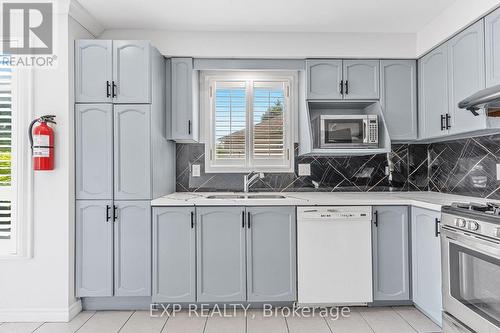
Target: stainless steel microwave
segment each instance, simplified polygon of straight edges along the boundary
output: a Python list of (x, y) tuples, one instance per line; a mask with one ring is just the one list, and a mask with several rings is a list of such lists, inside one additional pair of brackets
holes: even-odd
[(374, 148), (378, 147), (378, 119), (377, 115), (321, 115), (319, 118), (319, 136), (320, 140), (319, 144), (320, 148), (347, 148), (351, 147), (360, 148)]

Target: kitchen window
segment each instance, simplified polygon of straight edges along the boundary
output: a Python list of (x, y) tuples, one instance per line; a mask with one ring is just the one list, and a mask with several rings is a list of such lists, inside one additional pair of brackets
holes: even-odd
[(246, 72), (240, 73), (234, 72), (230, 73), (202, 73), (202, 84), (205, 83), (206, 99), (204, 111), (208, 115), (206, 133), (206, 158), (205, 168), (206, 172), (247, 172), (251, 171), (272, 172), (293, 172), (293, 146), (292, 125), (293, 103), (292, 94), (294, 85), (294, 75), (289, 73), (260, 73)]
[[(30, 84), (30, 72), (26, 69), (18, 70), (10, 66), (5, 61), (0, 61), (0, 257), (26, 257), (30, 244), (26, 241), (29, 237), (30, 203), (31, 197), (29, 189), (31, 182), (29, 160), (29, 149), (24, 125), (29, 123), (31, 112), (29, 105), (31, 89)], [(6, 59), (2, 55), (0, 59)], [(27, 223), (19, 223), (23, 220)], [(20, 88), (23, 82), (23, 89)]]

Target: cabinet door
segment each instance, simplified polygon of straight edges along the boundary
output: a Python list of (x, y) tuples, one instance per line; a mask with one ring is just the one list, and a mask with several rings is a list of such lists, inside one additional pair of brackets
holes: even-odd
[(485, 115), (474, 116), (470, 111), (458, 108), (458, 103), (462, 100), (477, 92), (485, 87), (484, 37), (484, 22), (481, 20), (457, 35), (448, 42), (448, 50), (449, 68), (448, 72), (450, 88), (450, 107), (451, 123), (450, 134), (461, 133), (484, 128), (486, 120)]
[(417, 93), (416, 60), (381, 60), (381, 102), (383, 109), (384, 118), (387, 125), (391, 140), (413, 140), (417, 138)]
[(114, 103), (151, 103), (151, 47), (149, 41), (130, 41), (123, 40), (119, 41), (113, 41), (113, 80), (116, 87), (114, 88), (115, 94), (113, 99)]
[(171, 58), (171, 69), (172, 81), (171, 85), (172, 93), (171, 97), (172, 101), (172, 124), (172, 137), (174, 140), (187, 141), (198, 141), (197, 118), (195, 115), (196, 109), (194, 103), (197, 98), (193, 93), (195, 85), (199, 84), (195, 81), (196, 76), (193, 67), (193, 58)]
[(114, 105), (114, 196), (116, 200), (144, 200), (151, 199), (151, 182), (150, 121), (150, 105)]
[(114, 282), (115, 296), (151, 296), (151, 226), (150, 201), (115, 201), (114, 221)]
[(343, 60), (343, 67), (344, 93), (344, 99), (379, 99), (379, 76), (380, 64), (379, 60)]
[(112, 201), (90, 201), (76, 200), (76, 297), (113, 296), (113, 227), (111, 215), (112, 211)]
[(485, 43), (486, 41), (485, 49), (486, 71), (486, 87), (489, 87), (500, 84), (500, 9), (498, 9), (485, 17)]
[(419, 138), (425, 139), (429, 138), (438, 137), (447, 134), (447, 130), (442, 129), (442, 118), (449, 111), (448, 84), (447, 50), (446, 45), (442, 45), (429, 53), (419, 60)]
[(410, 301), (409, 256), (409, 228), (408, 206), (373, 206), (374, 216), (374, 224), (372, 230), (373, 239), (374, 301)]
[(196, 209), (197, 215), (197, 302), (223, 302), (242, 301), (246, 300), (245, 245), (244, 207), (201, 207)]
[(342, 60), (306, 60), (307, 72), (307, 99), (313, 100), (316, 99), (342, 99), (341, 88), (340, 86), (342, 78)]
[(183, 302), (190, 302), (192, 303), (196, 301), (196, 254), (195, 252), (196, 246), (194, 222), (195, 207), (155, 207), (153, 210), (153, 302), (170, 302), (174, 303)]
[(440, 212), (437, 212), (414, 207), (412, 210), (411, 230), (412, 240), (412, 262), (413, 300), (416, 306), (431, 318), (439, 324), (441, 324), (442, 299), (441, 284), (442, 286), (441, 269), (441, 247), (439, 235), (436, 235), (436, 219), (440, 219)]
[(75, 139), (76, 169), (76, 199), (106, 199), (111, 200), (113, 196), (113, 112), (111, 104), (77, 104), (75, 107), (75, 129), (76, 135)]
[(78, 103), (98, 103), (111, 102), (112, 62), (112, 41), (108, 40), (77, 40), (75, 43), (75, 101)]
[(252, 207), (247, 209), (247, 297), (248, 301), (294, 301), (296, 297), (296, 230), (295, 207)]

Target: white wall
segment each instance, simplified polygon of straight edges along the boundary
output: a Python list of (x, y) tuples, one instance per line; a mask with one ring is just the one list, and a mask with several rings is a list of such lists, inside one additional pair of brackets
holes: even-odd
[(57, 67), (53, 69), (39, 69), (34, 71), (33, 93), (33, 104), (35, 115), (52, 114), (56, 115), (55, 170), (50, 172), (37, 172), (34, 176), (34, 185), (33, 257), (28, 259), (0, 260), (0, 321), (66, 321), (73, 315), (80, 311), (81, 304), (75, 301), (73, 281), (74, 261), (74, 188), (73, 123), (70, 78), (69, 48), (73, 49), (71, 39), (90, 36), (73, 22), (68, 22), (68, 1), (59, 1), (54, 16), (54, 52), (57, 56)]
[(456, 33), (483, 16), (490, 11), (500, 5), (500, 0), (458, 0), (436, 17), (417, 33), (417, 42), (416, 49), (418, 58)]
[(107, 30), (98, 37), (104, 39), (149, 39), (165, 56), (220, 57), (246, 58), (250, 57), (261, 58), (297, 58), (316, 57), (409, 58), (415, 58), (416, 35), (412, 34), (356, 33), (292, 33), (270, 32), (181, 32), (158, 30)]

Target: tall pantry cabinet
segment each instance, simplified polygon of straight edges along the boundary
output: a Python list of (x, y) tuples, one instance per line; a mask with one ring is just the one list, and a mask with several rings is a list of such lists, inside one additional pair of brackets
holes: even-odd
[(77, 40), (75, 44), (75, 94), (76, 214), (76, 293), (78, 297), (123, 296), (151, 296), (151, 200), (174, 191), (174, 144), (166, 140), (165, 120), (166, 96), (165, 58), (146, 41)]

